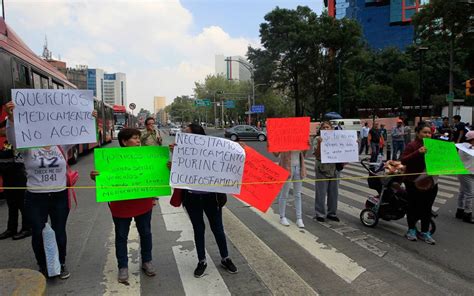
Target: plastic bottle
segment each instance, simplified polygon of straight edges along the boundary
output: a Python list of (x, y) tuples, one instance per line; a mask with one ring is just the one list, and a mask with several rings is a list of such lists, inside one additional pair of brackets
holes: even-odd
[(61, 268), (59, 260), (59, 253), (56, 240), (55, 232), (48, 223), (45, 223), (45, 226), (42, 231), (43, 242), (46, 259), (46, 265), (49, 277), (53, 277), (59, 275)]

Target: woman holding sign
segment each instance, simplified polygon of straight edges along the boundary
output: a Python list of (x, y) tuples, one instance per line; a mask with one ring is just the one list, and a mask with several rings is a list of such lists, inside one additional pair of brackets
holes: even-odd
[[(411, 241), (416, 241), (417, 237), (428, 244), (434, 245), (435, 241), (431, 236), (429, 229), (431, 218), (432, 207), (438, 191), (438, 186), (434, 178), (426, 175), (426, 167), (424, 155), (428, 152), (423, 142), (423, 138), (431, 138), (432, 134), (430, 125), (422, 122), (415, 128), (416, 137), (415, 140), (409, 143), (405, 148), (401, 157), (402, 164), (406, 165), (406, 176), (404, 181), (408, 195), (408, 203), (407, 216), (408, 230), (406, 234), (406, 238)], [(421, 218), (421, 233), (417, 233), (416, 224)]]
[[(46, 261), (43, 243), (42, 232), (49, 215), (51, 222), (51, 226), (55, 233), (59, 254), (59, 259), (61, 266), (59, 277), (66, 280), (70, 275), (65, 264), (67, 240), (66, 229), (66, 225), (69, 212), (69, 205), (68, 190), (66, 189), (67, 177), (67, 152), (73, 145), (67, 145), (65, 146), (49, 146), (37, 148), (23, 149), (22, 152), (27, 179), (27, 189), (25, 195), (25, 210), (30, 221), (32, 229), (32, 245), (35, 256), (41, 272), (47, 276), (46, 265)], [(14, 103), (10, 101), (6, 104), (8, 116), (7, 129), (7, 137), (9, 142), (16, 148), (16, 141), (14, 131), (14, 124), (13, 111), (15, 107)], [(95, 118), (97, 114), (95, 111), (91, 113)]]
[[(203, 215), (206, 214), (212, 231), (219, 249), (221, 260), (221, 266), (230, 273), (238, 273), (237, 268), (229, 257), (222, 217), (222, 208), (226, 201), (226, 194), (220, 193), (191, 190), (182, 189), (182, 203), (188, 214), (193, 227), (195, 243), (199, 262), (194, 272), (194, 276), (198, 278), (202, 277), (207, 267), (205, 245), (205, 224)], [(202, 135), (206, 135), (204, 129), (200, 126), (196, 124), (190, 124), (185, 128), (184, 132)], [(171, 144), (169, 149), (173, 149), (175, 144)], [(172, 167), (170, 162), (169, 167)]]
[[(316, 216), (313, 218), (320, 222), (324, 222), (326, 218), (333, 221), (338, 222), (340, 221), (336, 214), (337, 210), (338, 196), (338, 188), (339, 184), (337, 178), (337, 171), (335, 163), (321, 163), (321, 147), (322, 139), (320, 135), (315, 138), (314, 149), (314, 154), (316, 158), (315, 162), (316, 168), (315, 167), (316, 177), (315, 208)], [(333, 130), (332, 126), (330, 122), (323, 122), (321, 125), (320, 130)], [(326, 195), (327, 197), (327, 212), (326, 209)]]

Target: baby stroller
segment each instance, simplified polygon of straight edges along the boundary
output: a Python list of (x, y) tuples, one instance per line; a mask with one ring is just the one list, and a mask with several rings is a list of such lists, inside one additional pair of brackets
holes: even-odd
[[(406, 215), (408, 206), (407, 193), (401, 185), (403, 177), (396, 175), (391, 175), (385, 174), (385, 165), (383, 162), (377, 163), (370, 163), (368, 158), (361, 160), (362, 166), (368, 171), (369, 175), (368, 182), (369, 188), (376, 190), (379, 195), (369, 196), (365, 204), (365, 209), (362, 210), (360, 214), (360, 219), (363, 225), (369, 227), (376, 227), (380, 218), (387, 221), (394, 220), (398, 220), (402, 218)], [(430, 222), (430, 233), (433, 234), (436, 230), (436, 225), (433, 219), (438, 215), (432, 212), (432, 218)]]

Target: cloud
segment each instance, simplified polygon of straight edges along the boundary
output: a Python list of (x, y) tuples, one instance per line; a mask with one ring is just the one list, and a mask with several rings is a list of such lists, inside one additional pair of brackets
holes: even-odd
[[(46, 33), (52, 51), (61, 54), (62, 59), (70, 66), (85, 64), (92, 68), (101, 68), (109, 72), (123, 72), (127, 74), (127, 93), (129, 102), (134, 101), (138, 108), (152, 109), (154, 96), (165, 95), (170, 103), (175, 96), (192, 94), (195, 81), (203, 81), (206, 75), (214, 73), (214, 55), (218, 53), (229, 55), (245, 55), (249, 44), (258, 46), (258, 40), (232, 37), (221, 28), (217, 26), (206, 27), (196, 33), (191, 12), (182, 6), (179, 0), (141, 1), (105, 1), (101, 0), (47, 1), (20, 0), (6, 3), (7, 20), (10, 24), (29, 45), (33, 39), (38, 43)], [(39, 54), (40, 43), (33, 48)]]

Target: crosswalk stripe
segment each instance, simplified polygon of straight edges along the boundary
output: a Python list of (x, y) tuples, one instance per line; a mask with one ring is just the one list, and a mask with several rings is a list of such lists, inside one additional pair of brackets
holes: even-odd
[(345, 281), (349, 283), (353, 282), (359, 276), (366, 271), (366, 269), (350, 258), (332, 246), (319, 242), (319, 238), (307, 231), (301, 231), (294, 227), (285, 227), (279, 224), (279, 214), (275, 213), (271, 207), (265, 214), (252, 207), (250, 207), (251, 210), (265, 220), (271, 225), (294, 241), (308, 252), (312, 256), (322, 263)]
[(223, 217), (226, 223), (226, 233), (228, 237), (253, 270), (264, 283), (273, 295), (318, 295), (302, 278), (269, 247), (244, 224), (228, 209), (224, 209), (223, 213)]
[(118, 273), (117, 264), (117, 260), (115, 254), (115, 233), (113, 229), (109, 236), (107, 257), (103, 272), (104, 276), (104, 280), (103, 285), (105, 285), (105, 290), (104, 295), (110, 296), (117, 295), (140, 295), (140, 273), (141, 275), (139, 260), (140, 260), (139, 251), (139, 237), (137, 229), (133, 223), (131, 223), (128, 239), (128, 250), (129, 260), (128, 264), (129, 274), (129, 284), (125, 285), (118, 282), (117, 277)]
[(177, 240), (178, 245), (172, 247), (173, 252), (177, 265), (183, 287), (186, 295), (231, 295), (228, 288), (210, 256), (209, 257), (206, 250), (207, 263), (207, 267), (204, 278), (195, 278), (193, 273), (198, 261), (195, 245), (191, 250), (178, 243), (185, 242), (194, 244), (194, 238), (192, 225), (187, 215), (182, 207), (178, 208), (172, 207), (169, 203), (169, 198), (160, 198), (159, 203), (167, 231), (180, 232), (180, 236)]

